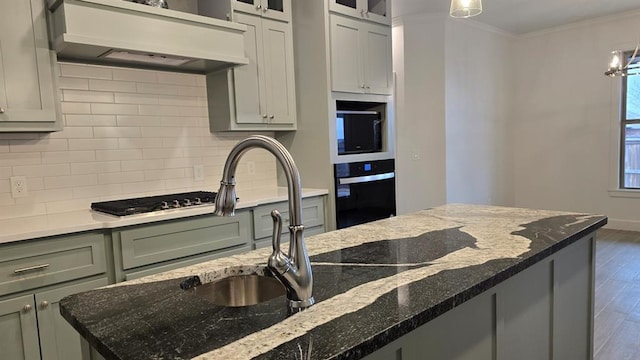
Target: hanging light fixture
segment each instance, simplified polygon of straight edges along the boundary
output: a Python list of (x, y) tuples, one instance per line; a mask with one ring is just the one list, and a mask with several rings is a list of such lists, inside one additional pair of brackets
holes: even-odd
[(482, 12), (482, 4), (481, 0), (452, 0), (450, 10), (450, 16), (456, 18), (466, 18), (478, 15)]
[[(628, 68), (634, 61), (638, 52), (640, 44), (638, 44), (635, 49), (633, 53), (625, 65), (625, 56), (623, 52), (619, 50), (612, 51), (611, 53), (607, 71), (604, 74), (610, 77), (626, 76)], [(635, 75), (634, 73), (630, 75)]]

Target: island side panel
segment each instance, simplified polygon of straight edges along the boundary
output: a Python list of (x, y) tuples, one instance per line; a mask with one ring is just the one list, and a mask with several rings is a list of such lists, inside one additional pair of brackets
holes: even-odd
[(449, 311), (370, 355), (366, 356), (365, 360), (433, 360), (437, 359), (460, 360), (553, 359), (592, 359), (595, 250), (595, 231), (494, 287)]

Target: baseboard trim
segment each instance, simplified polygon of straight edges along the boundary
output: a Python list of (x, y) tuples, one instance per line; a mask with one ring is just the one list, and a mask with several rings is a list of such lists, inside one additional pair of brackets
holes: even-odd
[(632, 220), (625, 220), (608, 218), (608, 224), (604, 226), (604, 228), (611, 229), (621, 230), (634, 231), (640, 231), (640, 221)]

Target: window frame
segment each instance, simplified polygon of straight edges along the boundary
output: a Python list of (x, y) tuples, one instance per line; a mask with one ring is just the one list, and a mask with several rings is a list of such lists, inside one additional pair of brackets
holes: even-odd
[[(618, 188), (625, 191), (640, 191), (640, 186), (636, 187), (627, 187), (625, 183), (625, 177), (626, 171), (625, 167), (626, 151), (626, 133), (627, 125), (640, 124), (640, 118), (629, 120), (627, 118), (628, 80), (629, 76), (623, 76), (621, 83), (620, 115), (619, 159)], [(625, 62), (629, 61), (634, 52), (633, 50), (629, 51), (625, 51), (624, 56)], [(638, 64), (640, 59), (636, 58), (633, 62), (633, 64)], [(640, 76), (640, 75), (631, 75), (634, 76)]]

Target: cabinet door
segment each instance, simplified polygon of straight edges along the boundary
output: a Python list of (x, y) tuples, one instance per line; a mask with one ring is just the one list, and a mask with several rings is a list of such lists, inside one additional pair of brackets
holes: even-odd
[(291, 20), (291, 0), (233, 0), (234, 4), (234, 10), (273, 19), (288, 22)]
[(362, 0), (329, 0), (329, 8), (331, 11), (340, 13), (349, 16), (358, 18), (362, 18), (364, 11), (362, 7)]
[(362, 42), (360, 31), (361, 22), (359, 21), (334, 15), (331, 15), (331, 27), (330, 31), (331, 37), (331, 60), (332, 90), (337, 91), (357, 93), (363, 93), (365, 89), (363, 64), (362, 57), (364, 44)]
[(238, 66), (233, 69), (236, 113), (236, 123), (252, 124), (267, 122), (267, 117), (265, 83), (265, 72), (262, 63), (262, 58), (264, 51), (262, 21), (260, 17), (242, 14), (240, 13), (235, 15), (236, 22), (243, 24), (247, 26), (247, 30), (244, 34), (245, 50), (245, 54), (249, 60), (249, 64)]
[(289, 24), (263, 18), (264, 60), (265, 78), (267, 101), (268, 123), (275, 124), (291, 124), (295, 122), (296, 113), (295, 100), (295, 88), (294, 71), (292, 41), (292, 31)]
[(362, 15), (364, 19), (388, 25), (392, 24), (391, 23), (391, 13), (390, 0), (358, 0), (362, 2), (361, 6), (365, 9)]
[(90, 350), (88, 345), (84, 346), (82, 338), (79, 334), (60, 314), (59, 302), (63, 297), (77, 293), (94, 289), (108, 284), (107, 278), (104, 278), (43, 292), (36, 293), (35, 298), (35, 303), (37, 307), (39, 331), (42, 354), (42, 360), (81, 360), (90, 358)]
[(49, 51), (48, 44), (45, 13), (45, 2), (41, 0), (4, 0), (0, 14), (0, 131), (53, 131), (61, 129), (61, 114), (57, 110), (59, 106), (57, 96), (57, 81), (54, 69), (55, 63), (55, 54)]
[(387, 95), (391, 95), (393, 86), (392, 63), (391, 30), (389, 26), (370, 24), (366, 24), (362, 32), (364, 40), (366, 52), (364, 58), (365, 85), (367, 93)]
[(6, 300), (0, 302), (0, 357), (4, 359), (21, 360), (40, 360), (40, 355), (37, 328), (36, 312), (33, 295), (28, 295)]

